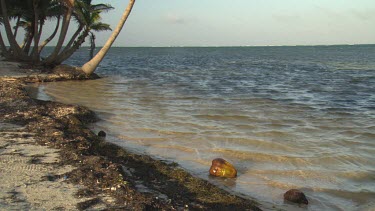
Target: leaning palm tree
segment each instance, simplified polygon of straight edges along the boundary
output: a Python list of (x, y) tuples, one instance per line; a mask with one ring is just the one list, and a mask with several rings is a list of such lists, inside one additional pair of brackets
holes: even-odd
[[(107, 31), (111, 30), (110, 25), (105, 23), (97, 22), (91, 26), (91, 30), (96, 32)], [(93, 55), (95, 48), (95, 36), (93, 32), (90, 32), (90, 59), (91, 59), (95, 56)]]
[(123, 14), (117, 26), (105, 44), (97, 54), (89, 61), (83, 65), (80, 69), (84, 72), (89, 75), (93, 73), (96, 69), (107, 53), (114, 42), (121, 31), (127, 19), (131, 12), (136, 0), (129, 0), (128, 6), (127, 7), (123, 13)]
[(92, 4), (92, 0), (76, 0), (75, 11), (73, 15), (76, 20), (78, 24), (78, 28), (66, 46), (62, 51), (56, 58), (54, 61), (55, 64), (60, 64), (71, 56), (72, 56), (75, 51), (80, 47), (92, 31), (102, 31), (111, 30), (110, 25), (100, 22), (101, 18), (101, 13), (106, 12), (114, 8), (110, 5), (106, 4)]
[(103, 31), (107, 31), (112, 30), (109, 24), (107, 24), (100, 22), (98, 22), (91, 25), (91, 29), (89, 37), (90, 39), (90, 58), (91, 60), (94, 56), (94, 51), (96, 47), (95, 42), (95, 38), (96, 40), (94, 33), (91, 31), (99, 32)]

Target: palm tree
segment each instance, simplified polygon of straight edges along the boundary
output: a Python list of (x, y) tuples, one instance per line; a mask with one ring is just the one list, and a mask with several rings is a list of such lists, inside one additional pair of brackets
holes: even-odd
[(127, 7), (123, 13), (123, 14), (117, 26), (105, 44), (97, 54), (89, 61), (83, 65), (80, 69), (84, 72), (89, 75), (93, 73), (96, 69), (107, 53), (121, 31), (127, 19), (131, 12), (136, 0), (129, 0), (128, 6)]
[[(92, 5), (92, 0), (0, 0), (0, 25), (4, 28), (6, 33), (0, 34), (0, 48), (3, 54), (8, 58), (12, 58), (21, 61), (31, 61), (38, 64), (54, 66), (61, 63), (72, 55), (82, 44), (89, 35), (93, 47), (95, 40), (94, 31), (110, 30), (110, 25), (100, 22), (100, 13), (114, 8), (106, 4), (96, 4)], [(118, 26), (106, 44), (97, 55), (84, 66), (83, 69), (94, 64), (94, 70), (106, 53), (118, 35), (133, 7), (135, 0), (130, 0), (129, 4), (123, 15)], [(55, 36), (59, 31), (59, 36), (56, 46), (51, 54), (45, 59), (40, 62), (40, 54), (42, 50)], [(44, 24), (50, 19), (57, 19), (57, 23), (54, 31), (47, 39), (41, 42)], [(73, 18), (77, 21), (78, 25), (76, 32), (64, 48), (63, 48), (70, 23)], [(20, 27), (25, 31), (24, 43), (20, 46), (15, 39), (18, 33)], [(10, 19), (16, 20), (16, 25), (12, 30)], [(10, 47), (6, 47), (3, 38), (8, 40)], [(6, 34), (6, 38), (2, 35)], [(96, 64), (91, 62), (98, 62)]]
[(18, 27), (22, 17), (23, 12), (24, 14), (24, 9), (21, 8), (25, 6), (26, 5), (28, 5), (24, 3), (20, 4), (22, 3), (18, 0), (15, 0), (10, 6), (9, 4), (10, 8), (7, 8), (9, 12), (9, 18), (14, 19), (16, 20), (16, 24), (14, 28), (14, 35), (13, 35), (16, 39), (18, 31), (19, 27)]
[(62, 0), (64, 7), (65, 5), (66, 11), (64, 15), (61, 29), (59, 38), (55, 48), (51, 55), (47, 58), (45, 63), (53, 63), (54, 59), (55, 61), (62, 47), (66, 37), (70, 23), (70, 22), (74, 8), (75, 0)]
[(60, 14), (57, 18), (57, 22), (55, 28), (53, 32), (47, 39), (42, 42), (42, 43), (38, 48), (39, 55), (41, 53), (44, 48), (56, 35), (58, 31), (60, 24), (61, 19)]
[(1, 11), (3, 18), (3, 22), (8, 40), (9, 42), (10, 48), (12, 51), (15, 58), (18, 58), (22, 60), (26, 60), (28, 59), (26, 54), (22, 51), (16, 40), (12, 31), (11, 24), (10, 26), (8, 11), (7, 6), (10, 5), (11, 5), (18, 1), (16, 1), (12, 2), (3, 0), (0, 0)]
[(96, 37), (95, 36), (91, 31), (90, 36), (90, 52), (89, 54), (90, 60), (94, 57), (94, 53), (96, 46), (95, 41)]
[(18, 23), (18, 27), (20, 27), (24, 29), (25, 33), (24, 41), (22, 45), (21, 46), (22, 49), (25, 54), (28, 54), (30, 50), (33, 38), (35, 34), (34, 31), (35, 30), (33, 26), (34, 26), (34, 22), (30, 19), (23, 18), (25, 19), (23, 20), (22, 20)]
[[(40, 53), (41, 53), (39, 44), (42, 32), (43, 27), (47, 19), (52, 19), (58, 17), (62, 14), (61, 8), (59, 2), (55, 0), (33, 0), (34, 18), (34, 47), (32, 52), (31, 55), (32, 56), (34, 61), (39, 61), (40, 59)], [(39, 23), (39, 28), (38, 26)]]
[[(16, 24), (14, 28), (13, 38), (17, 37), (18, 29), (23, 28), (25, 32), (25, 35), (23, 44), (19, 46), (27, 60), (33, 60), (34, 62), (38, 62), (41, 49), (44, 48), (38, 46), (44, 25), (47, 19), (58, 17), (61, 15), (61, 6), (58, 0), (29, 0), (25, 1), (19, 0), (6, 1), (7, 10), (9, 19), (17, 19)], [(31, 45), (34, 41), (34, 46), (30, 54)], [(44, 45), (48, 44), (48, 40), (43, 42), (43, 46)], [(14, 48), (11, 48), (12, 52), (14, 52)]]
[[(97, 22), (91, 26), (92, 31), (98, 32), (102, 31), (106, 31), (111, 30), (110, 26), (107, 24), (99, 22)], [(95, 44), (95, 36), (93, 32), (90, 32), (90, 58), (91, 60), (94, 56)]]
[(100, 31), (111, 30), (109, 24), (107, 24), (100, 22), (101, 18), (100, 14), (103, 12), (106, 12), (114, 8), (107, 4), (91, 4), (92, 0), (81, 0), (76, 2), (74, 16), (79, 26), (76, 32), (62, 52), (60, 53), (54, 61), (55, 64), (60, 64), (71, 56), (82, 44), (87, 36), (94, 31)]
[(0, 41), (1, 55), (7, 57), (11, 56), (8, 54), (8, 52), (7, 47), (6, 47), (2, 37), (1, 32), (0, 33)]

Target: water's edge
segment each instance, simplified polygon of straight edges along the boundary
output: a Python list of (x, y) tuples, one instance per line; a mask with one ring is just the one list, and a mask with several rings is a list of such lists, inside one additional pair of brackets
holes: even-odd
[[(95, 156), (104, 156), (110, 164), (104, 163), (99, 163), (96, 165), (105, 165), (109, 166), (113, 165), (112, 161), (116, 164), (120, 164), (127, 175), (124, 179), (129, 180), (121, 182), (125, 184), (129, 181), (135, 184), (135, 189), (139, 191), (140, 195), (145, 194), (144, 199), (152, 195), (155, 201), (150, 205), (142, 203), (149, 203), (149, 201), (138, 200), (138, 208), (144, 206), (161, 206), (158, 208), (174, 208), (183, 209), (187, 206), (193, 209), (199, 209), (203, 207), (206, 209), (212, 209), (219, 207), (226, 209), (232, 208), (241, 210), (246, 209), (259, 210), (258, 206), (271, 211), (274, 207), (269, 204), (259, 204), (256, 200), (240, 194), (232, 192), (224, 188), (218, 189), (215, 184), (209, 185), (203, 180), (191, 174), (187, 171), (171, 162), (155, 159), (151, 156), (134, 153), (107, 140), (98, 142), (97, 137), (91, 144), (98, 145), (94, 147), (93, 155), (85, 155), (95, 161)], [(46, 101), (42, 105), (57, 101), (47, 95), (39, 88), (47, 84), (43, 83), (41, 84), (30, 84), (24, 88), (31, 98)], [(95, 130), (95, 123), (85, 124), (78, 123), (77, 130), (80, 133), (88, 133), (80, 131), (87, 126)], [(73, 111), (72, 107), (78, 107), (74, 105), (63, 104), (59, 103), (53, 105), (58, 108), (59, 106), (68, 107), (69, 111)], [(109, 184), (116, 185), (110, 189), (117, 192), (116, 188), (121, 189), (117, 184)], [(210, 195), (206, 192), (211, 192), (216, 199), (210, 198)], [(120, 193), (124, 197), (131, 197), (126, 193)], [(91, 118), (96, 118), (94, 113), (90, 113)], [(95, 174), (101, 174), (91, 170)], [(82, 109), (87, 113), (89, 110)], [(77, 176), (84, 178), (84, 175)], [(115, 178), (108, 178), (109, 181)], [(161, 183), (164, 187), (159, 187)], [(87, 137), (89, 140), (93, 137)], [(94, 168), (103, 168), (98, 166)], [(85, 160), (84, 157), (79, 159)], [(92, 165), (91, 163), (86, 165)]]
[[(178, 161), (181, 166), (206, 179), (210, 161), (216, 157), (223, 157), (237, 166), (240, 174), (235, 183), (221, 183), (235, 192), (244, 193), (262, 201), (268, 201), (283, 206), (282, 193), (291, 188), (299, 188), (306, 192), (311, 202), (308, 208), (329, 210), (352, 209), (365, 209), (372, 206), (371, 198), (375, 197), (375, 187), (372, 182), (375, 169), (374, 120), (375, 86), (375, 46), (315, 46), (311, 47), (211, 48), (144, 48), (140, 49), (114, 48), (98, 71), (109, 78), (89, 82), (49, 84), (45, 87), (46, 93), (58, 101), (89, 106), (103, 119), (95, 127), (108, 131), (113, 142), (121, 146), (165, 160)], [(81, 61), (85, 54), (76, 54), (75, 61)]]

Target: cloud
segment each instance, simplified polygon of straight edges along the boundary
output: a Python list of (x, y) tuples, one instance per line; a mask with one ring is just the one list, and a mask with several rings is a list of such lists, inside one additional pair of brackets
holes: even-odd
[(333, 18), (344, 20), (345, 19), (350, 19), (354, 18), (363, 21), (371, 21), (375, 19), (375, 8), (361, 9), (349, 9), (340, 11), (328, 8), (321, 7), (319, 6), (314, 7), (323, 14), (324, 14), (328, 17)]
[(188, 21), (184, 18), (178, 15), (174, 14), (167, 14), (167, 16), (166, 14), (164, 18), (165, 22), (166, 22), (170, 24), (186, 24), (187, 22)]
[(366, 21), (374, 20), (375, 18), (375, 9), (359, 10), (351, 9), (353, 10), (349, 11), (353, 16), (361, 20)]
[(280, 22), (286, 22), (288, 23), (293, 22), (297, 20), (300, 20), (301, 18), (301, 16), (296, 14), (274, 14), (273, 13), (272, 18)]
[(347, 15), (341, 11), (334, 8), (334, 9), (317, 5), (315, 5), (314, 7), (315, 11), (316, 9), (317, 15), (324, 15), (325, 17), (332, 18), (341, 18), (341, 19), (345, 17)]

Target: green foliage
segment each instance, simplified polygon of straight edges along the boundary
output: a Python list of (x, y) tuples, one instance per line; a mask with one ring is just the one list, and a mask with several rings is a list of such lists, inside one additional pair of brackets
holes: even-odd
[[(7, 52), (3, 52), (4, 55), (13, 59), (23, 61), (30, 61), (42, 64), (45, 62), (39, 56), (44, 46), (31, 46), (32, 44), (39, 43), (39, 40), (43, 32), (42, 28), (47, 22), (54, 21), (61, 18), (64, 25), (65, 23), (63, 17), (67, 14), (69, 5), (61, 0), (1, 0), (0, 9), (0, 27), (6, 26), (5, 21), (9, 23), (12, 21), (15, 23), (12, 29), (7, 31), (7, 36), (1, 36), (0, 38), (4, 39), (8, 38), (9, 43), (11, 43), (9, 39), (16, 39), (18, 29), (23, 29), (24, 33), (23, 43), (18, 43), (18, 46), (14, 45), (11, 45)], [(103, 23), (101, 21), (101, 13), (110, 11), (114, 8), (108, 4), (92, 4), (92, 0), (75, 0), (72, 15), (74, 21), (78, 24), (78, 28), (84, 31), (74, 39), (74, 44), (81, 45), (90, 33), (111, 30), (109, 24)], [(53, 39), (56, 34), (51, 35), (51, 39), (46, 40), (43, 44), (45, 45)], [(19, 52), (17, 48), (21, 49), (23, 53), (18, 55), (14, 52)], [(57, 63), (51, 62), (57, 65), (62, 62), (56, 58)], [(3, 15), (2, 7), (6, 8)], [(1, 49), (6, 49), (6, 46), (1, 46)], [(80, 46), (75, 46), (74, 50), (78, 49)], [(4, 45), (3, 39), (0, 44)]]

